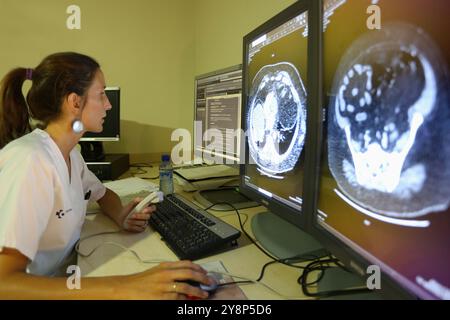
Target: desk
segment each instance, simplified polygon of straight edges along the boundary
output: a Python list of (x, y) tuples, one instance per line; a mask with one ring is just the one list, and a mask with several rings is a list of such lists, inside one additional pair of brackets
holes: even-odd
[[(86, 258), (78, 256), (78, 265), (80, 266), (82, 275), (88, 277), (130, 274), (143, 271), (157, 264), (143, 264), (131, 253), (116, 246), (105, 244), (105, 242), (114, 242), (133, 250), (144, 260), (169, 260), (174, 261), (178, 259), (160, 238), (158, 233), (150, 227), (142, 233), (136, 234), (125, 232), (114, 234), (96, 236), (85, 240), (81, 243), (80, 251), (87, 254), (96, 247), (101, 245), (91, 256)], [(263, 265), (271, 260), (252, 244), (247, 241), (246, 237), (243, 233), (240, 238), (238, 247), (219, 254), (195, 261), (200, 264), (208, 262), (221, 261), (229, 273), (252, 279), (256, 279), (259, 275)], [(301, 275), (301, 270), (280, 264), (274, 264), (267, 268), (262, 282), (285, 297), (303, 299), (308, 297), (303, 296), (301, 289), (296, 280)], [(82, 230), (81, 238), (98, 233), (118, 230), (118, 226), (111, 220), (103, 214), (88, 215)], [(260, 284), (244, 284), (239, 287), (249, 299), (281, 299), (283, 298)], [(235, 211), (220, 211), (209, 210), (210, 213), (222, 219), (240, 230), (238, 218)], [(250, 220), (256, 214), (266, 210), (262, 207), (243, 209), (239, 211), (248, 215), (248, 220), (243, 228), (253, 237)], [(175, 184), (175, 191), (192, 201), (193, 194), (181, 191)], [(152, 181), (157, 183), (157, 179)]]

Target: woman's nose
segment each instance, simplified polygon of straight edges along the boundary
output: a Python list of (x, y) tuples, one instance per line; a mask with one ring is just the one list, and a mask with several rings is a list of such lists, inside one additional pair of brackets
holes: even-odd
[(112, 106), (110, 102), (108, 98), (105, 106), (105, 110), (109, 110), (113, 107)]

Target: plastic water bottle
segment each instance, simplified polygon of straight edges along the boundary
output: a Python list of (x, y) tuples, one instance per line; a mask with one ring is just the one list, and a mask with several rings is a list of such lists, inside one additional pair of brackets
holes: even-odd
[(162, 155), (162, 161), (159, 167), (159, 172), (160, 190), (166, 196), (173, 193), (174, 192), (173, 177), (173, 168), (170, 161), (170, 155), (164, 154), (166, 155)]

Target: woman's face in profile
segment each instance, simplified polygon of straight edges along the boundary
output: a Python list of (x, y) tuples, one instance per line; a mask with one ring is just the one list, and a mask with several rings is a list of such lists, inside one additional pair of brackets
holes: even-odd
[(85, 130), (91, 132), (101, 132), (103, 129), (103, 123), (106, 116), (106, 112), (112, 108), (111, 104), (108, 99), (105, 93), (105, 81), (103, 73), (99, 68), (96, 73), (92, 83), (87, 92), (86, 97), (86, 103), (82, 115), (82, 121), (85, 127)]

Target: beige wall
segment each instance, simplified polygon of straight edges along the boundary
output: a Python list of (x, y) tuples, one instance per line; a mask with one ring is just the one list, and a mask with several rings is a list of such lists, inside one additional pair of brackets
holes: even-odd
[(196, 75), (205, 73), (219, 69), (242, 63), (242, 42), (244, 36), (273, 16), (295, 2), (295, 0), (196, 0), (195, 53), (195, 71)]
[[(89, 54), (99, 61), (105, 74), (108, 85), (119, 85), (122, 89), (122, 107), (121, 112), (122, 140), (117, 143), (105, 143), (106, 152), (126, 152), (132, 154), (146, 154), (149, 160), (156, 160), (160, 153), (170, 151), (174, 143), (169, 140), (173, 128), (186, 128), (191, 131), (193, 118), (193, 80), (196, 75), (240, 63), (242, 59), (242, 37), (264, 21), (295, 1), (291, 0), (79, 0), (0, 0), (0, 38), (2, 42), (0, 53), (0, 76), (16, 66), (35, 67), (45, 55), (55, 52), (71, 50)], [(81, 7), (81, 30), (67, 30), (66, 25), (66, 9), (71, 3)], [(141, 162), (147, 158), (138, 158)]]

